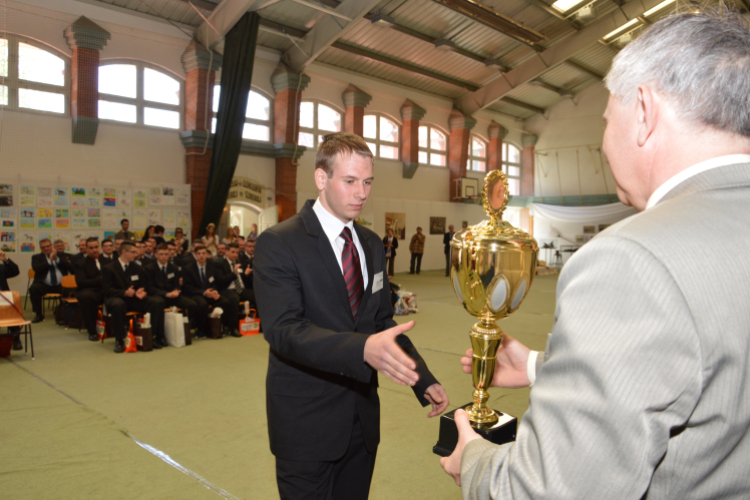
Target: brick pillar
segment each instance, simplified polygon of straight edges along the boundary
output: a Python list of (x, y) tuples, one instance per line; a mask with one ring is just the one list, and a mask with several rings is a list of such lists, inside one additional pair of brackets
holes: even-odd
[(419, 132), (420, 121), (424, 116), (426, 111), (411, 100), (406, 99), (402, 105), (400, 111), (403, 122), (401, 134), (401, 157), (403, 164), (402, 178), (412, 179), (418, 167), (419, 143)]
[(350, 84), (342, 94), (342, 99), (345, 107), (344, 126), (344, 131), (353, 133), (363, 137), (363, 124), (364, 110), (370, 102), (373, 96), (371, 96), (354, 85)]
[(466, 172), (471, 129), (475, 126), (476, 120), (468, 116), (463, 115), (459, 110), (453, 108), (449, 120), (449, 126), (450, 132), (448, 150), (448, 168), (450, 172), (449, 179), (449, 201), (454, 202), (462, 202), (458, 199), (460, 196), (460, 188), (458, 180), (466, 176)]
[(503, 139), (508, 135), (508, 130), (494, 121), (491, 121), (488, 130), (489, 141), (487, 155), (487, 172), (494, 170), (502, 170), (502, 157)]
[(213, 92), (215, 73), (221, 66), (222, 58), (220, 54), (210, 52), (198, 42), (194, 38), (188, 45), (181, 58), (186, 75), (184, 99), (185, 103), (184, 131), (179, 134), (186, 151), (186, 182), (191, 185), (191, 221), (194, 222), (190, 231), (192, 240), (198, 237), (198, 223), (202, 219), (211, 162), (213, 138), (211, 131)]
[(521, 177), (520, 196), (533, 197), (534, 195), (534, 176), (535, 172), (534, 163), (534, 153), (535, 147), (538, 137), (534, 135), (523, 135), (522, 137), (521, 170)]
[(297, 166), (296, 160), (304, 153), (305, 147), (296, 148), (298, 154), (294, 154), (294, 146), (298, 140), (298, 126), (300, 103), (303, 91), (311, 81), (308, 75), (293, 72), (283, 64), (279, 64), (271, 78), (272, 87), (275, 93), (274, 106), (274, 147), (276, 151), (276, 177), (275, 188), (279, 222), (287, 219), (296, 213), (296, 201), (297, 193), (296, 188)]
[(98, 127), (98, 72), (100, 52), (111, 38), (111, 34), (86, 17), (82, 16), (64, 30), (64, 35), (73, 52), (71, 63), (71, 99), (72, 139), (73, 143), (94, 145)]

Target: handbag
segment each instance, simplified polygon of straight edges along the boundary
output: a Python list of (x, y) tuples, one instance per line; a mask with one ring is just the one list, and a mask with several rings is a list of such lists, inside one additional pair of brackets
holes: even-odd
[(207, 319), (208, 325), (208, 330), (209, 328), (208, 336), (213, 339), (218, 339), (222, 338), (222, 323), (220, 317), (214, 318), (210, 317)]
[(177, 312), (169, 311), (164, 314), (164, 332), (168, 344), (173, 347), (184, 347), (186, 344), (185, 332), (183, 315)]
[(254, 309), (248, 309), (252, 314), (252, 319), (249, 312), (245, 318), (241, 319), (239, 323), (239, 331), (242, 336), (256, 335), (260, 333), (260, 320), (257, 316), (257, 311)]
[(141, 326), (144, 324), (144, 319), (140, 319), (135, 323), (134, 334), (138, 351), (148, 352), (153, 350), (153, 343), (152, 328), (150, 327), (145, 328)]

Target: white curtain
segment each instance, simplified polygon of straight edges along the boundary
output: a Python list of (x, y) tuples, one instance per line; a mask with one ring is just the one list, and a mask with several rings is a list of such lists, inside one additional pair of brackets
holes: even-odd
[(611, 219), (615, 219), (619, 220), (634, 214), (638, 212), (634, 208), (626, 206), (620, 202), (616, 203), (596, 206), (579, 206), (573, 207), (552, 205), (537, 203), (532, 203), (530, 210), (532, 215), (550, 220), (551, 221), (569, 223), (584, 223), (594, 221), (601, 221)]

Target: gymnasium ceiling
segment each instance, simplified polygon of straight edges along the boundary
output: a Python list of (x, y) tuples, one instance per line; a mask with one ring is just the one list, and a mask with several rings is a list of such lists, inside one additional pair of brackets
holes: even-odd
[[(257, 45), (279, 53), (282, 60), (295, 70), (301, 70), (314, 61), (448, 98), (467, 115), (486, 109), (524, 120), (547, 109), (562, 100), (571, 98), (587, 87), (602, 80), (617, 52), (643, 29), (679, 7), (688, 9), (693, 3), (682, 0), (444, 0), (87, 0), (122, 11), (127, 10), (169, 21), (184, 30), (192, 31), (204, 45), (220, 48), (221, 39), (246, 11), (257, 11), (262, 19)], [(746, 12), (750, 9), (750, 0), (725, 1)]]

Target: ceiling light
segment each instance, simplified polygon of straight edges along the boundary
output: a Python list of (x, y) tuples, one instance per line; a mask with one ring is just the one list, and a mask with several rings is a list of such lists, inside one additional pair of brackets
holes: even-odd
[(614, 38), (616, 38), (628, 31), (630, 28), (634, 28), (640, 22), (636, 17), (626, 24), (604, 36), (604, 41), (609, 41)]
[(592, 20), (596, 18), (596, 13), (592, 3), (591, 4), (579, 10), (576, 14), (577, 19), (584, 22)]
[(435, 42), (435, 47), (440, 50), (447, 51), (453, 51), (455, 48), (455, 44), (449, 40), (444, 39), (440, 39)]
[(644, 13), (644, 17), (648, 17), (654, 14), (663, 9), (671, 4), (675, 3), (675, 0), (665, 0), (665, 1), (660, 3), (660, 4), (649, 10)]
[(559, 0), (554, 2), (552, 6), (562, 12), (567, 11), (579, 4), (584, 3), (582, 2), (586, 0)]
[(373, 15), (371, 19), (371, 23), (378, 26), (389, 28), (395, 26), (395, 21), (392, 17), (385, 14), (378, 13)]

